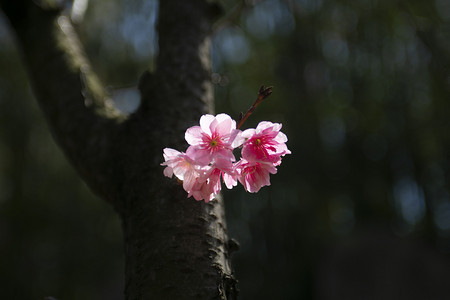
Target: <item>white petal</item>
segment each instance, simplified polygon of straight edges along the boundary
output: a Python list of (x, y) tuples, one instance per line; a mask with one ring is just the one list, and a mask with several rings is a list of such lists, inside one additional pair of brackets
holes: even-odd
[(230, 141), (233, 148), (236, 148), (240, 146), (244, 143), (245, 139), (242, 135), (242, 131), (238, 130), (234, 130), (231, 135), (230, 137)]
[(275, 142), (276, 141), (279, 143), (284, 143), (288, 141), (288, 139), (286, 135), (284, 133), (280, 132), (279, 132), (275, 138)]
[(232, 187), (237, 185), (237, 179), (231, 175), (227, 174), (228, 173), (223, 173), (222, 177), (225, 184), (228, 189), (231, 189), (234, 188)]
[(215, 119), (216, 117), (216, 119), (219, 123), (222, 122), (226, 120), (232, 120), (232, 118), (228, 115), (224, 113), (223, 113), (216, 115)]
[(204, 114), (200, 119), (200, 126), (203, 131), (209, 135), (211, 135), (210, 127), (211, 123), (215, 120), (215, 117), (214, 116), (209, 114)]
[(275, 124), (271, 122), (267, 121), (262, 121), (257, 125), (256, 130), (258, 133), (263, 131), (265, 129), (273, 127)]
[(202, 142), (202, 128), (199, 126), (194, 126), (189, 128), (188, 128), (185, 133), (185, 140), (191, 145), (197, 145)]
[(252, 128), (248, 129), (246, 129), (246, 130), (242, 132), (241, 136), (245, 139), (251, 138), (255, 133), (256, 135), (256, 130)]
[(170, 159), (179, 155), (181, 152), (178, 151), (174, 149), (170, 148), (164, 148), (163, 151), (164, 152), (163, 155), (166, 161), (169, 159)]

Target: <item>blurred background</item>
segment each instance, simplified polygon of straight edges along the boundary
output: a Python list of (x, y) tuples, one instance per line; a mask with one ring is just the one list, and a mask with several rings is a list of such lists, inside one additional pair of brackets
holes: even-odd
[[(274, 85), (273, 95), (260, 105), (243, 127), (253, 127), (263, 120), (282, 123), (292, 155), (286, 156), (270, 186), (255, 194), (248, 194), (240, 187), (224, 192), (230, 236), (239, 241), (241, 249), (232, 257), (242, 299), (449, 299), (450, 257), (450, 117), (450, 2), (446, 0), (423, 1), (387, 0), (266, 0), (262, 1), (225, 1), (227, 17), (216, 25), (213, 43), (213, 81), (216, 87), (216, 113), (224, 112), (236, 118), (252, 104), (261, 85)], [(42, 299), (45, 295), (63, 299), (122, 299), (124, 264), (120, 223), (111, 207), (95, 197), (79, 179), (54, 143), (34, 99), (12, 34), (4, 16), (0, 14), (0, 291), (3, 299)], [(135, 86), (141, 73), (154, 67), (158, 37), (155, 29), (158, 1), (97, 0), (90, 3), (78, 0), (72, 14), (91, 61), (120, 109), (131, 113), (140, 102)]]

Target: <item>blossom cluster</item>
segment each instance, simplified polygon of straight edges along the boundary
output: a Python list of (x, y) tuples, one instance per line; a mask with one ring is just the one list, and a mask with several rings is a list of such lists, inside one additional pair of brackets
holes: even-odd
[[(256, 129), (249, 129), (242, 131), (236, 128), (236, 121), (226, 114), (221, 113), (215, 116), (207, 114), (200, 117), (200, 126), (194, 126), (187, 129), (185, 133), (185, 138), (189, 146), (185, 153), (169, 148), (163, 149), (165, 162), (160, 165), (166, 166), (163, 174), (169, 178), (174, 175), (183, 182), (183, 188), (188, 193), (188, 197), (192, 196), (198, 201), (203, 200), (207, 202), (211, 200), (221, 191), (221, 178), (229, 190), (240, 182), (248, 192), (254, 193), (259, 191), (261, 187), (270, 185), (269, 174), (275, 174), (283, 156), (291, 153), (286, 146), (287, 138), (280, 130), (283, 125), (266, 121), (259, 123)], [(237, 161), (232, 151), (237, 148), (241, 148), (241, 159)]]

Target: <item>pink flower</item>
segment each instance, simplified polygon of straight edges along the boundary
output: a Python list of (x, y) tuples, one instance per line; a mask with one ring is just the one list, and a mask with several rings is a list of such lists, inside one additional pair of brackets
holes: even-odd
[(176, 176), (179, 180), (183, 181), (183, 188), (188, 193), (188, 197), (193, 196), (197, 201), (204, 200), (208, 202), (214, 198), (221, 190), (221, 184), (220, 177), (222, 176), (224, 182), (228, 189), (231, 189), (232, 187), (237, 185), (237, 175), (231, 167), (223, 171), (214, 165), (210, 166), (200, 166), (190, 157), (189, 153), (183, 153), (170, 148), (165, 148), (163, 154), (165, 162), (160, 165), (167, 166), (164, 170), (164, 175), (168, 177)]
[(193, 196), (195, 200), (199, 201), (204, 200), (207, 202), (211, 201), (221, 190), (221, 184), (220, 179), (221, 171), (216, 168), (211, 168), (205, 173), (201, 177), (197, 177), (191, 189), (187, 191), (188, 193), (188, 197)]
[(276, 174), (277, 170), (272, 163), (249, 161), (242, 159), (236, 164), (236, 170), (239, 175), (238, 179), (240, 183), (244, 186), (245, 190), (251, 193), (254, 193), (259, 191), (261, 187), (270, 185), (270, 174)]
[[(225, 114), (214, 115), (203, 115), (200, 120), (200, 126), (194, 126), (187, 129), (184, 137), (190, 145), (185, 153), (165, 147), (163, 155), (165, 160), (161, 165), (165, 166), (164, 175), (170, 178), (174, 175), (183, 182), (183, 187), (189, 197), (193, 196), (195, 200), (209, 202), (221, 191), (221, 179), (229, 190), (240, 182), (248, 192), (254, 193), (259, 191), (261, 187), (270, 185), (270, 174), (278, 173), (276, 167), (281, 164), (281, 157), (291, 153), (286, 146), (287, 138), (280, 130), (282, 125), (265, 121), (259, 123), (256, 129), (248, 129), (242, 132), (236, 128), (236, 122)], [(243, 145), (241, 153), (242, 157), (239, 162), (232, 164), (235, 160), (232, 149)]]
[(225, 114), (219, 114), (215, 116), (207, 114), (201, 117), (200, 122), (200, 126), (194, 126), (187, 129), (184, 137), (190, 146), (191, 157), (195, 160), (197, 164), (204, 165), (208, 165), (215, 162), (219, 167), (228, 168), (235, 159), (232, 150), (237, 146), (233, 143), (239, 132), (236, 128), (236, 122), (229, 116)]
[(170, 148), (165, 148), (163, 154), (165, 162), (160, 165), (167, 166), (164, 170), (164, 175), (171, 178), (174, 174), (179, 180), (183, 181), (183, 188), (187, 191), (191, 190), (195, 182), (196, 178), (200, 176), (204, 172), (201, 167), (197, 166), (193, 160), (186, 154)]
[(227, 188), (231, 189), (232, 187), (237, 185), (237, 174), (231, 169), (225, 172), (215, 166), (211, 166), (201, 175), (197, 177), (191, 189), (186, 191), (188, 192), (188, 197), (193, 196), (197, 201), (204, 200), (208, 202), (214, 198), (221, 190), (221, 183), (220, 178), (222, 178)]
[(280, 131), (282, 125), (277, 123), (273, 123), (266, 121), (264, 121), (259, 123), (256, 129), (248, 129), (243, 132), (242, 133), (239, 138), (245, 140), (242, 152), (242, 157), (248, 161), (271, 162), (269, 163), (279, 164), (282, 156), (291, 153), (286, 146), (287, 138), (285, 134)]

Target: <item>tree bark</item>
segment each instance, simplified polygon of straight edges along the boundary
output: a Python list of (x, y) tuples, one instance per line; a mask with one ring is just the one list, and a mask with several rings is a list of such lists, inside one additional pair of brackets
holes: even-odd
[(30, 77), (36, 97), (45, 115), (54, 137), (68, 158), (94, 192), (113, 205), (123, 222), (126, 262), (125, 299), (236, 299), (236, 283), (231, 270), (223, 203), (220, 197), (208, 203), (186, 199), (186, 193), (176, 181), (164, 177), (162, 173), (162, 149), (168, 147), (183, 149), (187, 147), (184, 140), (184, 130), (198, 122), (200, 115), (213, 112), (213, 94), (210, 79), (210, 60), (209, 55), (211, 26), (218, 13), (217, 5), (208, 0), (166, 0), (160, 2), (159, 33), (159, 54), (156, 70), (151, 74), (147, 72), (140, 79), (141, 105), (137, 112), (128, 116), (122, 115), (114, 109), (88, 62), (69, 19), (57, 9), (46, 9), (26, 0), (0, 0), (0, 5), (15, 31)]

